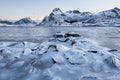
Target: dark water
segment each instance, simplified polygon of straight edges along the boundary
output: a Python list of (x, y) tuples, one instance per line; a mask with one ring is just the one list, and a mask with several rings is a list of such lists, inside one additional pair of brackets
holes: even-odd
[(58, 27), (60, 26), (56, 27), (38, 27), (40, 26), (34, 27), (19, 27), (13, 26), (15, 27), (0, 27), (0, 41), (26, 41), (37, 42), (41, 42), (52, 36), (55, 33), (61, 31), (72, 31), (80, 33), (83, 37), (93, 40), (99, 44), (100, 45), (108, 48), (115, 49), (120, 49), (120, 28), (118, 27)]

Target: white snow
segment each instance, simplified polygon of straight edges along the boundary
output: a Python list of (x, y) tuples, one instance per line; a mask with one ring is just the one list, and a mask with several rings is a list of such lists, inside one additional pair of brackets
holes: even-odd
[[(92, 41), (82, 37), (69, 37), (55, 38), (53, 37), (48, 40), (43, 42), (43, 43), (20, 42), (1, 42), (0, 49), (0, 76), (1, 80), (119, 80), (120, 78), (120, 56), (116, 56), (119, 52), (108, 51), (101, 47), (97, 44), (93, 43)], [(65, 34), (63, 31), (61, 34)], [(73, 34), (75, 33), (70, 33)]]
[[(88, 12), (80, 12), (77, 10), (70, 11), (64, 12), (62, 12), (59, 8), (55, 8), (51, 13), (49, 16), (45, 17), (41, 23), (38, 25), (44, 26), (42, 25), (47, 26), (97, 26), (95, 27), (99, 26), (103, 27), (105, 26), (109, 27), (107, 26), (115, 26), (119, 27), (120, 25), (120, 17), (119, 19), (120, 15), (120, 10), (119, 8), (115, 8), (108, 10), (102, 11), (98, 13), (93, 13), (95, 14)], [(52, 14), (54, 15), (51, 15)]]

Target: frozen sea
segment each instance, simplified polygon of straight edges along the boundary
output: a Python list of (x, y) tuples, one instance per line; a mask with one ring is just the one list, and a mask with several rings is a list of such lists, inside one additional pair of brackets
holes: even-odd
[[(4, 27), (0, 27), (0, 76), (0, 80), (119, 80), (120, 78), (120, 28), (118, 27), (59, 27), (61, 26), (55, 27), (44, 27), (40, 26), (34, 27), (26, 27), (22, 26), (18, 27), (8, 27), (2, 26)], [(53, 37), (51, 36), (55, 34), (60, 35), (62, 35), (67, 36), (63, 38)], [(75, 34), (80, 35), (78, 34), (82, 35), (78, 37), (73, 36), (69, 36)], [(117, 50), (110, 50), (112, 49), (119, 49)], [(60, 33), (56, 33), (57, 32), (62, 32)]]
[(79, 33), (84, 37), (92, 40), (96, 42), (101, 46), (106, 47), (112, 49), (120, 49), (120, 27), (73, 27), (75, 26), (69, 27), (63, 27), (59, 26), (55, 27), (50, 27), (36, 26), (30, 27), (18, 26), (20, 27), (12, 26), (1, 26), (0, 29), (0, 40), (1, 42), (5, 41), (3, 42), (10, 41), (24, 41), (37, 42), (41, 42), (50, 37), (55, 33), (57, 32), (64, 31), (71, 31)]

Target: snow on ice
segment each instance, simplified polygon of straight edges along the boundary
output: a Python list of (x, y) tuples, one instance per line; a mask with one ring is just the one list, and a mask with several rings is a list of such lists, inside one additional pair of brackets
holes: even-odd
[(85, 38), (76, 33), (72, 32), (61, 32), (57, 33), (51, 38), (41, 43), (23, 42), (0, 42), (0, 79), (3, 80), (119, 80), (120, 78), (120, 54), (119, 56), (120, 51), (118, 50), (107, 50), (93, 42), (92, 41)]

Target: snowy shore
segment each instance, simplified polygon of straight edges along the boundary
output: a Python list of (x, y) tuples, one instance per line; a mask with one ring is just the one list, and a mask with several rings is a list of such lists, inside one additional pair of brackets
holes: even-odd
[(118, 50), (109, 50), (106, 48), (102, 47), (90, 40), (83, 37), (79, 34), (71, 32), (61, 32), (60, 33), (56, 33), (53, 37), (41, 43), (23, 42), (0, 42), (0, 76), (1, 80), (119, 80), (120, 78), (120, 51)]

